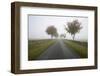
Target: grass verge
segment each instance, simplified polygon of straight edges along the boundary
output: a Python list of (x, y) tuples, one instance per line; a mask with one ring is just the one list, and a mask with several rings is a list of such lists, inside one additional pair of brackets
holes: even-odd
[(81, 42), (82, 44), (86, 44), (85, 46), (83, 45), (78, 44), (81, 43), (78, 41), (74, 41), (64, 40), (64, 42), (68, 47), (72, 48), (75, 52), (79, 54), (81, 58), (87, 58), (88, 56), (88, 50), (87, 45), (86, 47), (87, 43), (88, 42)]
[(55, 40), (29, 40), (28, 45), (28, 60), (34, 60), (38, 57), (49, 47), (55, 43)]

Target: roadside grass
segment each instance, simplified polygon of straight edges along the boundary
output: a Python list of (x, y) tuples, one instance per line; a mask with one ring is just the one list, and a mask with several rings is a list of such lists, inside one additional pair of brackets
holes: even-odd
[(74, 42), (80, 45), (87, 47), (88, 45), (88, 43), (86, 42), (77, 41), (71, 40), (67, 40), (73, 42)]
[(67, 46), (71, 48), (77, 53), (79, 54), (81, 58), (87, 58), (88, 57), (88, 53), (87, 42), (74, 41), (68, 40), (64, 40), (64, 42), (66, 45)]
[(45, 40), (47, 39), (43, 40), (29, 40), (28, 43), (28, 60), (34, 60), (38, 57), (49, 47), (55, 43), (55, 40), (49, 40), (51, 39)]

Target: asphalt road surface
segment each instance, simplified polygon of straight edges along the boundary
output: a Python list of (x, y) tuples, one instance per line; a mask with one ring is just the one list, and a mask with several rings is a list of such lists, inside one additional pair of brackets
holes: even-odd
[(66, 46), (62, 40), (57, 40), (57, 42), (51, 46), (36, 59), (39, 60), (46, 60), (59, 59), (73, 59), (80, 58), (80, 56), (72, 49)]

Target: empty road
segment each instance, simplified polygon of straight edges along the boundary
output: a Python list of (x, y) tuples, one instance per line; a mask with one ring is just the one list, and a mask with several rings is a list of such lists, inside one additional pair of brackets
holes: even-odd
[(44, 60), (57, 59), (69, 59), (80, 58), (80, 56), (72, 49), (66, 46), (62, 40), (57, 40), (57, 42), (51, 46), (36, 59), (39, 60)]

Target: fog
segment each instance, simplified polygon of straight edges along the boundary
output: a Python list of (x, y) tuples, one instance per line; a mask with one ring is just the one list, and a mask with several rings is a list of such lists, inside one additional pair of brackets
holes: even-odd
[(52, 25), (57, 28), (57, 32), (60, 34), (58, 35), (66, 33), (66, 39), (72, 39), (71, 35), (65, 30), (64, 25), (68, 26), (66, 25), (68, 21), (69, 22), (70, 22), (76, 19), (80, 22), (82, 27), (83, 27), (80, 31), (79, 33), (76, 33), (75, 38), (75, 40), (83, 41), (87, 41), (88, 37), (88, 18), (86, 17), (73, 17), (75, 16), (71, 17), (69, 17), (65, 16), (67, 17), (61, 16), (49, 16), (35, 15), (29, 15), (28, 18), (28, 38), (29, 40), (40, 39), (51, 39), (51, 36), (46, 33), (46, 31), (47, 27)]

